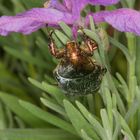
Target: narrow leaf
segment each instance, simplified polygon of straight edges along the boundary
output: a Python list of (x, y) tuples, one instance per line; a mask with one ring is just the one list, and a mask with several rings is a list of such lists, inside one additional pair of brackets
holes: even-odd
[(25, 122), (33, 127), (44, 127), (48, 125), (48, 124), (43, 121), (32, 114), (21, 106), (18, 101), (19, 100), (18, 98), (11, 95), (6, 94), (8, 93), (0, 92), (0, 98), (9, 109), (10, 107), (10, 111), (11, 110)]
[(63, 92), (61, 91), (63, 90), (61, 90), (56, 86), (51, 85), (45, 82), (42, 82), (42, 85), (45, 91), (47, 92), (56, 99), (59, 104), (63, 105), (63, 99), (65, 99), (66, 98)]
[(92, 16), (89, 16), (90, 22), (90, 27), (92, 31), (95, 31), (95, 26), (94, 21)]
[(48, 100), (43, 98), (41, 98), (41, 102), (47, 107), (48, 107), (58, 113), (65, 117), (67, 116), (64, 109), (59, 105)]
[(129, 109), (125, 116), (125, 119), (128, 123), (130, 121), (138, 110), (140, 106), (140, 101), (136, 99), (135, 99), (129, 108)]
[(128, 132), (129, 136), (130, 134), (131, 140), (135, 140), (135, 138), (133, 134), (128, 125), (124, 119), (119, 113), (119, 112), (113, 110), (114, 117), (119, 117), (119, 121), (121, 125), (124, 130), (124, 132), (125, 130), (127, 134)]
[(64, 106), (69, 118), (70, 118), (71, 121), (76, 130), (79, 134), (80, 136), (81, 134), (81, 130), (84, 129), (90, 137), (91, 137), (95, 140), (99, 140), (99, 138), (95, 132), (93, 130), (90, 124), (88, 124), (88, 123), (84, 118), (80, 112), (68, 101), (66, 100), (64, 100)]
[(61, 32), (59, 30), (55, 30), (55, 33), (57, 37), (61, 40), (63, 44), (66, 44), (67, 41), (69, 41), (69, 38)]
[(93, 139), (89, 137), (86, 132), (82, 129), (81, 132), (82, 136), (84, 140), (91, 140)]
[(108, 140), (112, 140), (112, 132), (111, 127), (107, 113), (105, 109), (101, 109), (101, 116), (104, 128), (105, 129)]
[(28, 54), (25, 54), (23, 51), (21, 55), (21, 52), (15, 49), (8, 47), (4, 47), (4, 50), (8, 53), (21, 60), (27, 62), (31, 64), (33, 64), (39, 67), (46, 68), (50, 69), (49, 68), (48, 66), (47, 68), (46, 62), (42, 61), (44, 60), (39, 60), (39, 59)]
[(79, 138), (62, 130), (58, 129), (6, 129), (4, 130), (0, 130), (0, 139), (5, 140), (64, 140), (68, 139), (71, 140), (69, 139), (76, 140), (80, 140)]
[(75, 133), (72, 126), (67, 122), (55, 116), (48, 112), (46, 112), (38, 107), (30, 103), (20, 100), (19, 103), (20, 101), (20, 105), (33, 114), (37, 117), (45, 121), (58, 127), (63, 129), (64, 130), (65, 130), (73, 134), (75, 134)]
[(43, 82), (41, 83), (31, 78), (28, 78), (28, 79), (32, 84), (41, 89), (49, 94), (57, 100), (59, 104), (63, 105), (63, 100), (65, 97), (61, 90), (57, 87), (49, 84), (45, 82)]
[(132, 140), (132, 139), (129, 133), (128, 133), (123, 130), (121, 130), (122, 134), (124, 135), (124, 139), (128, 140)]
[(108, 139), (107, 138), (105, 131), (101, 125), (95, 118), (95, 117), (90, 114), (87, 110), (80, 102), (76, 101), (76, 103), (78, 107), (84, 116), (90, 123), (93, 127), (94, 131), (102, 138), (102, 140)]
[(60, 22), (59, 24), (63, 31), (68, 37), (68, 38), (72, 38), (72, 33), (71, 29), (68, 25), (63, 22)]
[(121, 50), (125, 56), (128, 61), (130, 61), (130, 57), (131, 58), (129, 53), (126, 47), (122, 44), (116, 40), (111, 37), (109, 37), (109, 40), (111, 44), (112, 44)]

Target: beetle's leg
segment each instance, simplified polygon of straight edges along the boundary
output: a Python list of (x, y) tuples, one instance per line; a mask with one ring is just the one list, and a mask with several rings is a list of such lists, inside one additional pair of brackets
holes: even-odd
[(83, 49), (86, 54), (90, 56), (92, 56), (94, 51), (95, 50), (96, 50), (98, 46), (96, 42), (95, 41), (88, 38), (83, 42), (85, 43), (85, 47)]
[(57, 58), (59, 59), (63, 57), (64, 55), (64, 51), (65, 53), (64, 49), (60, 50), (58, 50), (52, 37), (52, 35), (54, 31), (51, 31), (49, 35), (50, 42), (48, 46), (51, 54)]
[(92, 56), (94, 51), (95, 50), (96, 50), (98, 46), (95, 40), (90, 39), (85, 33), (84, 33), (82, 28), (79, 29), (82, 31), (82, 37), (84, 41), (84, 45), (85, 45), (82, 49), (84, 52), (85, 53), (89, 56)]

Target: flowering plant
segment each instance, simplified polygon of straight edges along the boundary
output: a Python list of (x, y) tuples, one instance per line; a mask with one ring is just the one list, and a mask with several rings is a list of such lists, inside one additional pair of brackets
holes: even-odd
[[(35, 8), (16, 15), (17, 16), (1, 16), (0, 19), (0, 75), (0, 139), (13, 140), (47, 140), (45, 139), (54, 140), (82, 140), (140, 140), (140, 66), (139, 68), (140, 56), (139, 54), (140, 50), (139, 46), (140, 42), (139, 36), (137, 37), (134, 35), (140, 35), (140, 28), (139, 23), (140, 17), (140, 13), (133, 8), (135, 2), (135, 7), (139, 1), (139, 0), (81, 0), (52, 0), (46, 2), (44, 8)], [(57, 62), (51, 56), (48, 50), (48, 40), (46, 39), (47, 33), (43, 30), (27, 37), (17, 34), (6, 37), (2, 37), (8, 35), (13, 32), (17, 32), (27, 35), (47, 25), (48, 27), (59, 28), (63, 30), (55, 30), (53, 38), (58, 46), (60, 44), (64, 46), (66, 40), (72, 36), (71, 28), (75, 37), (78, 27), (82, 25), (84, 33), (92, 40), (93, 38), (97, 43), (99, 49), (94, 52), (95, 59), (103, 64), (108, 70), (102, 81), (101, 89), (97, 93), (91, 94), (81, 97), (66, 97), (58, 86), (53, 78), (52, 73)], [(96, 30), (93, 23), (97, 25), (103, 22), (111, 25), (118, 30), (124, 32), (132, 32), (123, 34), (115, 30), (113, 37), (106, 34), (101, 28)], [(0, 6), (0, 14), (10, 13), (14, 10), (8, 10), (9, 7), (1, 0), (2, 4)], [(21, 4), (24, 8), (27, 2), (26, 0), (8, 0), (15, 4)], [(114, 9), (121, 6), (126, 7), (110, 11), (108, 10), (98, 10), (101, 4), (101, 9), (105, 9), (105, 6), (114, 5), (110, 7)], [(88, 4), (92, 7), (91, 11), (84, 17), (82, 11), (86, 10)], [(109, 47), (107, 46), (111, 46), (107, 53), (106, 48)], [(95, 7), (95, 12), (91, 12)], [(66, 24), (63, 23), (59, 24), (59, 22), (65, 22)], [(31, 78), (27, 79), (28, 74)], [(91, 28), (87, 28), (89, 24)], [(140, 8), (138, 4), (137, 9)], [(34, 6), (35, 1), (33, 1)]]
[[(22, 13), (15, 16), (2, 16), (0, 19), (0, 35), (7, 35), (11, 32), (19, 32), (25, 34), (29, 34), (41, 28), (42, 27), (46, 26), (46, 23), (49, 26), (58, 26), (59, 21), (62, 21), (71, 26), (84, 26), (84, 24), (89, 22), (87, 17), (86, 19), (87, 21), (83, 20), (81, 16), (80, 15), (81, 12), (87, 4), (96, 5), (101, 5), (105, 6), (118, 3), (120, 1), (118, 0), (68, 0), (62, 0), (64, 1), (56, 0), (52, 0), (46, 3), (45, 4), (45, 8), (34, 8), (28, 11)], [(89, 14), (93, 16), (95, 23), (106, 22), (110, 24), (117, 29), (121, 31), (134, 33), (138, 35), (140, 35), (140, 25), (139, 27), (140, 14), (139, 12), (131, 9), (125, 8), (121, 8), (123, 9), (119, 9), (112, 11), (102, 11), (95, 13), (91, 13)]]

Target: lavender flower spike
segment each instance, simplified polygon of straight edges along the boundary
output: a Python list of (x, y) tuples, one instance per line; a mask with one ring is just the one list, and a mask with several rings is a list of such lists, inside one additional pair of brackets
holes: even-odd
[(47, 24), (51, 26), (54, 26), (52, 25), (58, 26), (59, 22), (62, 21), (71, 26), (76, 25), (81, 25), (80, 14), (81, 10), (88, 4), (96, 5), (109, 5), (115, 3), (116, 3), (120, 0), (62, 0), (64, 1), (56, 0), (52, 0), (47, 4), (46, 8), (34, 8), (30, 10), (23, 13), (19, 14), (15, 16), (4, 16), (0, 17), (0, 35), (1, 35), (5, 36), (12, 32), (19, 32), (25, 34), (29, 34), (43, 27)]
[(109, 23), (111, 25), (115, 28), (119, 30), (119, 31), (126, 32), (131, 32), (137, 35), (140, 35), (140, 12), (138, 11), (126, 8), (122, 8), (117, 10), (111, 11), (103, 11), (93, 14), (92, 15), (96, 23), (105, 22)]

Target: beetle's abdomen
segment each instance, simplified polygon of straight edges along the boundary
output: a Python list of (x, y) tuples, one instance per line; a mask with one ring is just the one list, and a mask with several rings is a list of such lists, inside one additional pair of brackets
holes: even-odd
[[(65, 67), (66, 71), (62, 73), (60, 71), (62, 70), (62, 66), (60, 64), (54, 71), (54, 75), (56, 79), (57, 80), (59, 85), (64, 91), (67, 95), (83, 95), (87, 94), (94, 93), (100, 88), (100, 83), (101, 85), (102, 78), (106, 71), (106, 68), (102, 68), (100, 65), (94, 64), (94, 69), (91, 71), (87, 73), (83, 71), (79, 71), (77, 74), (77, 71), (69, 65), (67, 66), (69, 67)], [(78, 74), (78, 76), (76, 75)]]

